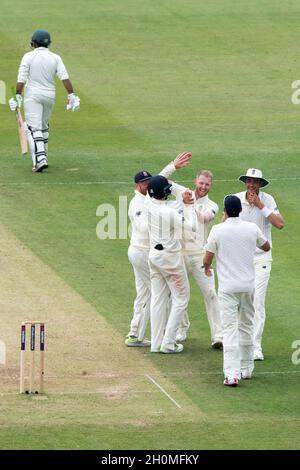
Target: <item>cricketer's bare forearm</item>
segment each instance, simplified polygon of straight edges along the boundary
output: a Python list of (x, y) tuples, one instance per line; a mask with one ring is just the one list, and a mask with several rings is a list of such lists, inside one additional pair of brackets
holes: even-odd
[(21, 95), (23, 91), (24, 85), (24, 83), (22, 82), (17, 82), (16, 87), (16, 94), (20, 94)]
[(212, 269), (211, 267), (214, 256), (214, 253), (207, 251), (206, 251), (204, 256), (203, 259), (203, 265), (205, 272), (206, 275), (210, 277), (212, 276)]
[(62, 82), (65, 88), (68, 93), (69, 94), (70, 94), (74, 93), (72, 84), (70, 80), (68, 79), (64, 79), (66, 80), (62, 80)]

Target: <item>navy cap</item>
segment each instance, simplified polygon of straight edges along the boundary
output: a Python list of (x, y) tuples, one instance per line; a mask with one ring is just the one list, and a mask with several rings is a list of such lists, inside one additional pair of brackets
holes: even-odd
[(224, 206), (227, 213), (229, 217), (238, 217), (242, 209), (241, 201), (237, 196), (233, 195), (229, 195), (225, 197), (224, 202)]
[(137, 183), (149, 180), (152, 176), (149, 172), (145, 171), (141, 171), (137, 173), (134, 178), (134, 181), (137, 185)]

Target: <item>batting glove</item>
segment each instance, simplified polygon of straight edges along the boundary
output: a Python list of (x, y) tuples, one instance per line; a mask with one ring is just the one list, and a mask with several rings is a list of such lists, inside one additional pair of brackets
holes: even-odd
[(74, 112), (74, 111), (78, 111), (80, 107), (80, 98), (73, 93), (69, 94), (68, 95), (68, 103), (66, 107), (67, 110), (70, 110)]
[(9, 101), (9, 106), (12, 112), (16, 111), (17, 107), (20, 108), (21, 108), (22, 104), (22, 100), (23, 100), (22, 96), (19, 94), (16, 95), (16, 100), (15, 98), (11, 98)]

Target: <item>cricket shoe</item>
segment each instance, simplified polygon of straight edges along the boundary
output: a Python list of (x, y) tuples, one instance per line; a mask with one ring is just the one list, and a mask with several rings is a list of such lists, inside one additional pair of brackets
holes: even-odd
[(252, 370), (248, 368), (241, 371), (241, 378), (244, 380), (250, 380), (252, 377)]
[(161, 345), (160, 352), (166, 354), (171, 354), (178, 353), (182, 352), (184, 348), (182, 344), (179, 344), (175, 343), (174, 348), (175, 349), (166, 348), (162, 346)]
[(129, 347), (148, 347), (151, 345), (151, 341), (147, 340), (148, 339), (138, 340), (138, 338), (134, 336), (128, 336), (125, 340), (125, 344)]
[(181, 342), (186, 340), (187, 336), (187, 331), (186, 331), (182, 329), (178, 329), (176, 335), (176, 341)]
[(222, 350), (223, 348), (223, 344), (221, 340), (217, 340), (215, 341), (211, 344), (211, 346), (212, 348), (218, 350)]
[(226, 386), (235, 387), (239, 385), (239, 381), (238, 378), (230, 378), (226, 377), (223, 383)]
[(254, 362), (255, 361), (264, 361), (264, 357), (263, 353), (261, 349), (255, 349), (253, 355)]
[(37, 162), (36, 167), (35, 165), (32, 169), (33, 172), (42, 172), (43, 170), (48, 168), (48, 163), (46, 159), (43, 159), (39, 162)]

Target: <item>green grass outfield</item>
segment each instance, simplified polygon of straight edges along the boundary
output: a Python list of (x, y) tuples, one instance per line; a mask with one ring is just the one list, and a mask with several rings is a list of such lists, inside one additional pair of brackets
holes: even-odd
[[(210, 196), (221, 205), (224, 195), (243, 189), (235, 179), (249, 167), (260, 167), (271, 184), (267, 189), (275, 198), (287, 224), (283, 232), (273, 230), (274, 260), (267, 300), (267, 320), (264, 339), (265, 362), (256, 365), (254, 379), (233, 390), (222, 386), (222, 354), (209, 350), (209, 334), (202, 301), (193, 282), (189, 311), (192, 323), (190, 336), (183, 354), (175, 358), (139, 352), (141, 357), (148, 354), (154, 365), (187, 396), (202, 413), (203, 419), (186, 420), (184, 409), (171, 422), (163, 414), (160, 422), (140, 428), (124, 424), (113, 409), (111, 422), (82, 424), (79, 419), (62, 422), (52, 414), (51, 424), (23, 426), (21, 409), (26, 406), (26, 398), (15, 398), (21, 401), (19, 423), (9, 426), (4, 418), (0, 422), (0, 448), (141, 449), (299, 449), (300, 404), (299, 399), (300, 366), (291, 362), (293, 340), (300, 339), (299, 301), (299, 253), (300, 107), (291, 103), (292, 82), (300, 77), (299, 60), (300, 6), (298, 1), (260, 0), (245, 1), (221, 0), (123, 0), (53, 1), (46, 5), (34, 1), (29, 7), (19, 0), (15, 0), (12, 14), (11, 1), (2, 0), (0, 22), (0, 79), (6, 83), (8, 99), (10, 87), (15, 81), (20, 58), (27, 51), (32, 32), (41, 27), (50, 30), (53, 40), (52, 50), (62, 55), (82, 105), (80, 113), (66, 113), (63, 87), (58, 83), (56, 107), (51, 122), (49, 170), (45, 173), (32, 175), (29, 157), (20, 158), (14, 117), (7, 106), (0, 105), (0, 221), (29, 249), (90, 304), (122, 335), (127, 334), (134, 296), (133, 274), (127, 258), (128, 240), (100, 240), (96, 237), (97, 207), (104, 202), (117, 205), (119, 195), (132, 196), (132, 177), (140, 168), (155, 173), (182, 151), (189, 150), (194, 154), (190, 166), (173, 176), (176, 181), (191, 181), (200, 167), (212, 169), (216, 180)], [(147, 411), (147, 399), (140, 408), (141, 417)], [(47, 414), (47, 410), (40, 401), (38, 411)], [(5, 406), (4, 415), (9, 416), (13, 409)], [(86, 400), (87, 414), (92, 403)]]

